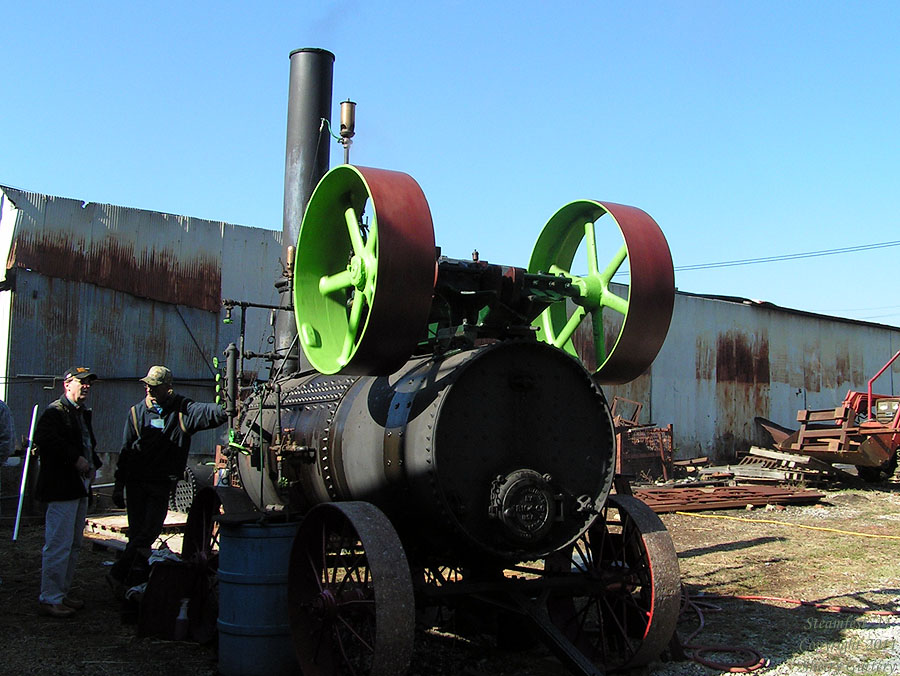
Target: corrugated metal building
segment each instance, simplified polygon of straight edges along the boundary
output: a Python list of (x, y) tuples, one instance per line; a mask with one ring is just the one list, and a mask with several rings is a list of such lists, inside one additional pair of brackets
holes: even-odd
[[(746, 299), (693, 294), (677, 292), (671, 328), (665, 343), (650, 371), (628, 385), (604, 388), (610, 400), (616, 395), (645, 403), (641, 420), (661, 425), (674, 424), (675, 458), (709, 457), (716, 462), (734, 459), (737, 452), (770, 440), (753, 420), (757, 415), (796, 430), (796, 412), (801, 409), (826, 409), (839, 405), (848, 390), (865, 390), (867, 383), (900, 348), (900, 328), (813, 314)], [(874, 392), (892, 395), (900, 391), (900, 359), (875, 382)]]
[[(0, 366), (8, 376), (0, 384), (0, 396), (10, 404), (19, 433), (26, 434), (33, 404), (43, 407), (62, 392), (58, 377), (70, 364), (89, 364), (103, 379), (92, 393), (97, 432), (102, 451), (117, 452), (127, 408), (143, 395), (138, 380), (152, 363), (164, 363), (173, 368), (179, 391), (201, 401), (213, 398), (210, 359), (238, 337), (238, 326), (222, 324), (222, 297), (267, 304), (279, 302), (273, 284), (279, 273), (282, 232), (42, 195), (0, 186), (0, 252), (7, 254), (7, 273), (0, 290)], [(797, 409), (837, 406), (848, 389), (864, 389), (867, 381), (900, 347), (900, 328), (817, 315), (737, 298), (678, 293), (668, 338), (650, 371), (628, 385), (604, 388), (611, 402), (615, 395), (643, 402), (642, 422), (673, 423), (677, 458), (705, 455), (717, 461), (731, 459), (737, 451), (767, 441), (753, 417), (761, 416), (794, 428)], [(249, 313), (246, 349), (262, 353), (272, 332), (267, 311)], [(878, 393), (893, 394), (900, 389), (900, 362), (875, 383)], [(192, 452), (211, 453), (219, 435), (207, 433), (196, 438)]]
[[(139, 381), (150, 365), (162, 363), (172, 368), (178, 391), (199, 401), (214, 399), (212, 359), (238, 338), (238, 325), (223, 325), (222, 297), (272, 304), (278, 301), (273, 284), (280, 272), (281, 232), (200, 219), (36, 194), (0, 185), (0, 253), (6, 257), (6, 278), (0, 285), (0, 365), (6, 377), (0, 384), (0, 395), (11, 407), (19, 436), (28, 433), (33, 405), (44, 407), (63, 392), (59, 376), (70, 365), (88, 365), (102, 378), (92, 391), (91, 400), (99, 446), (104, 453), (117, 452), (128, 408), (144, 395)], [(268, 312), (248, 313), (248, 335), (259, 336), (259, 344), (247, 344), (247, 349), (262, 351), (270, 331)], [(220, 434), (209, 432), (196, 436), (191, 451), (211, 453)]]

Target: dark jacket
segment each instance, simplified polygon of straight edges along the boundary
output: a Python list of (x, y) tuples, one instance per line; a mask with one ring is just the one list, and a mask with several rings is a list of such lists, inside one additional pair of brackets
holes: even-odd
[(196, 432), (217, 427), (228, 419), (222, 407), (216, 404), (198, 403), (174, 393), (160, 413), (152, 409), (148, 397), (131, 408), (125, 424), (122, 446), (115, 475), (116, 481), (160, 481), (183, 476), (190, 446), (191, 436)]
[(40, 468), (35, 492), (36, 498), (42, 502), (71, 500), (89, 496), (84, 484), (84, 479), (75, 467), (79, 457), (84, 456), (83, 439), (78, 417), (82, 415), (89, 432), (91, 443), (90, 454), (95, 469), (103, 465), (95, 451), (96, 443), (91, 423), (91, 410), (76, 407), (64, 396), (49, 405), (41, 415), (35, 427), (34, 440), (40, 460)]

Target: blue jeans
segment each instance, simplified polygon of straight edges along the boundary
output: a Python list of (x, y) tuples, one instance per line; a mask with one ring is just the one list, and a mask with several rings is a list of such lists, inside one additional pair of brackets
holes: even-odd
[(88, 500), (86, 497), (73, 500), (48, 502), (45, 521), (45, 542), (42, 552), (42, 566), (40, 603), (59, 604), (69, 594), (83, 537)]

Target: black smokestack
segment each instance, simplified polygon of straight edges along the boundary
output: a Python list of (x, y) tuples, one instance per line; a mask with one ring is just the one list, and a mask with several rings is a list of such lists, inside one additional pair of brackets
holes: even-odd
[[(328, 170), (330, 155), (330, 135), (323, 119), (330, 125), (334, 55), (327, 50), (315, 48), (301, 48), (290, 53), (290, 71), (284, 187), (283, 222), (283, 248), (282, 261), (293, 266), (293, 261), (288, 259), (288, 247), (296, 246), (301, 222), (306, 206), (317, 183)], [(294, 317), (288, 312), (277, 312), (275, 331), (275, 350), (284, 355), (291, 348), (282, 372), (289, 373), (297, 371), (300, 352), (296, 341), (297, 331)], [(282, 306), (292, 302), (292, 295), (289, 288), (282, 288)]]

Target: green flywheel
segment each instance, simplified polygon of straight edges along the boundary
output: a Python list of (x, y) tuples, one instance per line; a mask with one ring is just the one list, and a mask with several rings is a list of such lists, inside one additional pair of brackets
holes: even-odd
[[(564, 299), (552, 304), (533, 322), (540, 339), (579, 357), (602, 383), (623, 383), (636, 378), (650, 365), (661, 347), (667, 333), (674, 302), (674, 272), (668, 246), (659, 227), (647, 213), (634, 207), (591, 200), (578, 200), (564, 206), (553, 215), (541, 232), (533, 250), (528, 271), (555, 274), (566, 278), (578, 292), (570, 307)], [(605, 224), (618, 230), (620, 244), (614, 246), (602, 267), (596, 231)], [(627, 260), (630, 275), (626, 297), (617, 293), (610, 284)], [(572, 267), (582, 240), (585, 244), (587, 272), (582, 275), (573, 274)], [(591, 330), (584, 332), (578, 329), (588, 316)], [(607, 334), (609, 327), (618, 329), (609, 341)]]
[(408, 174), (342, 164), (325, 174), (312, 194), (302, 221), (296, 249), (294, 287), (295, 316), (300, 344), (311, 365), (323, 374), (340, 373), (371, 375), (390, 373), (407, 359), (428, 319), (434, 275), (434, 236), (430, 212), (420, 187)]

